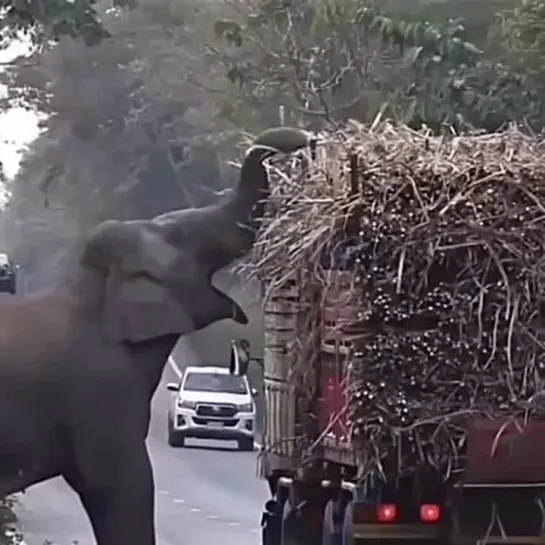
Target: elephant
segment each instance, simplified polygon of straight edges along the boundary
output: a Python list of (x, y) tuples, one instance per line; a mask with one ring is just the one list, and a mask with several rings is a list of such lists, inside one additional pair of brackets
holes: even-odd
[(167, 360), (179, 337), (226, 318), (244, 324), (248, 319), (239, 305), (211, 283), (213, 274), (248, 253), (255, 241), (258, 218), (263, 214), (270, 183), (263, 161), (276, 153), (292, 153), (310, 144), (306, 131), (281, 126), (260, 133), (246, 153), (237, 186), (222, 201), (204, 208), (169, 211), (150, 220), (105, 221), (86, 236), (76, 264), (56, 287), (37, 294), (10, 295), (0, 299), (0, 497), (60, 475), (78, 495), (89, 518), (97, 545), (155, 545), (153, 473), (145, 442), (150, 422), (150, 404)]

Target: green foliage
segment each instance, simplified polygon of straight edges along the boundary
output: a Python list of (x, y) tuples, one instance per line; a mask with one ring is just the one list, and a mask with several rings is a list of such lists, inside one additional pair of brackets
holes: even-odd
[(541, 0), (523, 0), (514, 9), (504, 15), (503, 20), (504, 28), (508, 30), (511, 38), (510, 45), (517, 51), (522, 51), (526, 53), (541, 53), (545, 48), (545, 3)]
[(441, 25), (450, 20), (463, 21), (466, 31), (467, 39), (482, 46), (486, 43), (488, 30), (495, 20), (497, 14), (502, 11), (513, 8), (519, 0), (413, 0), (409, 1), (403, 0), (370, 0), (370, 3), (386, 15), (410, 22), (420, 22), (424, 20), (435, 25)]
[(364, 121), (373, 119), (379, 110), (397, 119), (418, 124), (424, 122), (438, 129), (444, 124), (461, 124), (464, 118), (465, 98), (460, 86), (468, 71), (477, 65), (482, 52), (476, 45), (467, 40), (465, 26), (452, 19), (439, 26), (425, 21), (408, 21), (387, 16), (363, 0), (321, 0), (317, 2), (249, 3), (243, 18), (215, 21), (216, 36), (224, 38), (223, 46), (215, 50), (214, 62), (224, 66), (226, 76), (232, 87), (237, 89), (240, 99), (234, 108), (231, 100), (228, 115), (239, 120), (240, 108), (252, 108), (255, 120), (267, 125), (274, 121), (280, 105), (284, 107), (286, 122), (315, 126), (325, 122), (339, 123), (351, 117)]
[(480, 97), (478, 102), (482, 128), (492, 129), (512, 121), (524, 123), (536, 131), (541, 131), (545, 123), (545, 71), (542, 60), (545, 53), (545, 0), (520, 0), (513, 9), (506, 10), (498, 15), (488, 34), (487, 51), (472, 74), (473, 86), (479, 90)]
[(205, 205), (215, 198), (214, 192), (226, 186), (220, 172), (224, 162), (219, 160), (217, 142), (207, 138), (207, 133), (218, 130), (212, 107), (203, 107), (204, 98), (181, 79), (190, 65), (176, 54), (176, 46), (165, 47), (163, 33), (139, 18), (139, 12), (120, 17), (105, 15), (104, 21), (115, 37), (94, 47), (86, 47), (81, 41), (65, 40), (45, 52), (26, 59), (24, 64), (7, 67), (0, 75), (8, 86), (8, 99), (27, 106), (36, 106), (50, 116), (43, 124), (44, 132), (30, 148), (15, 179), (10, 183), (11, 199), (2, 215), (0, 228), (4, 245), (27, 270), (30, 290), (55, 282), (71, 262), (80, 237), (102, 220), (113, 217), (126, 219), (150, 217), (173, 208)]
[(545, 43), (545, 0), (485, 0), (478, 2), (443, 0), (421, 0), (414, 2), (359, 0), (326, 0), (294, 2), (290, 0), (248, 0), (229, 12), (230, 0), (225, 0), (227, 18), (217, 19), (214, 27), (217, 43), (208, 51), (212, 64), (223, 67), (228, 85), (221, 107), (221, 111), (234, 122), (249, 119), (259, 127), (279, 121), (279, 110), (284, 112), (284, 121), (312, 127), (341, 122), (351, 117), (364, 122), (374, 119), (378, 113), (417, 126), (425, 124), (436, 131), (474, 129), (494, 130), (511, 121), (523, 122), (540, 131), (545, 121), (545, 75), (542, 62)]
[(14, 513), (15, 499), (12, 497), (8, 497), (0, 500), (0, 545), (17, 545), (21, 543), (22, 539), (21, 533), (14, 525), (16, 518)]
[[(58, 0), (36, 1), (0, 0), (0, 29), (12, 35), (17, 32), (21, 31), (40, 41), (45, 40), (55, 40), (63, 36), (69, 36), (82, 39), (88, 45), (95, 45), (110, 35), (103, 25), (98, 11), (97, 0)], [(112, 7), (125, 7), (134, 8), (136, 4), (135, 0), (113, 0)]]

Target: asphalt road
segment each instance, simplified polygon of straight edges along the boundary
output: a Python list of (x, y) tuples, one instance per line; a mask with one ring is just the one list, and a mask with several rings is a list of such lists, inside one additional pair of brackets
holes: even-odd
[[(256, 453), (237, 452), (236, 443), (192, 440), (188, 442), (188, 448), (174, 449), (166, 444), (166, 412), (169, 396), (163, 384), (177, 378), (171, 366), (167, 364), (162, 384), (154, 397), (152, 423), (148, 440), (155, 476), (158, 545), (258, 545), (261, 507), (267, 498), (266, 484), (256, 478)], [(21, 496), (17, 512), (27, 545), (44, 545), (44, 542), (57, 545), (94, 545), (91, 529), (78, 498), (60, 478), (34, 486)]]

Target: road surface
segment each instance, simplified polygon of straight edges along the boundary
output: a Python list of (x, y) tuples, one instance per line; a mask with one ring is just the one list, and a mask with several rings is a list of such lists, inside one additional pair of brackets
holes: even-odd
[[(260, 508), (268, 497), (266, 484), (256, 478), (256, 453), (237, 452), (235, 443), (188, 441), (188, 448), (174, 449), (166, 445), (166, 411), (169, 395), (164, 386), (166, 382), (176, 380), (176, 375), (168, 364), (161, 385), (154, 398), (152, 409), (152, 422), (148, 444), (155, 473), (158, 545), (258, 545), (259, 541)], [(60, 478), (35, 486), (21, 496), (17, 511), (27, 545), (43, 545), (44, 541), (58, 545), (94, 545), (90, 526), (76, 496)]]

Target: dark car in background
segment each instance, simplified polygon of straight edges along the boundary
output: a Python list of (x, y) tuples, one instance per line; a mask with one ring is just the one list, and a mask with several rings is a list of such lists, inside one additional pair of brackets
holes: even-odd
[(0, 293), (6, 293), (15, 294), (17, 289), (17, 269), (16, 265), (11, 262), (8, 255), (5, 253), (0, 253)]

